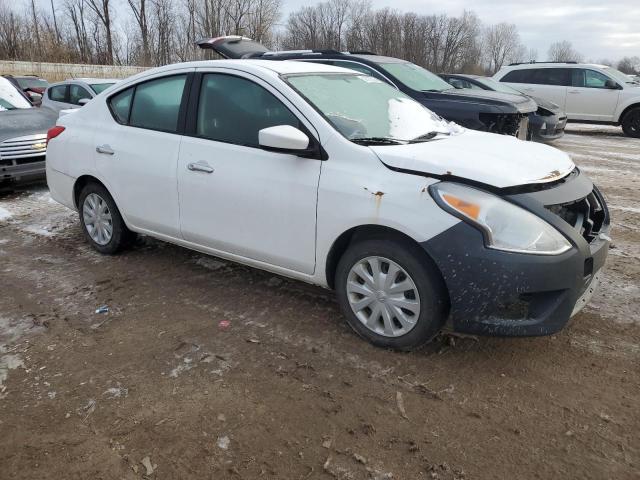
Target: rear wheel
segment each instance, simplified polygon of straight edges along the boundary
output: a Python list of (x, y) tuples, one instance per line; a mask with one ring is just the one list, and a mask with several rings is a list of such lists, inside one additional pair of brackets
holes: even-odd
[(81, 191), (78, 204), (80, 220), (85, 236), (95, 250), (104, 254), (112, 254), (116, 253), (131, 242), (135, 235), (127, 228), (113, 199), (106, 189), (102, 185), (95, 183), (89, 183)]
[(445, 288), (439, 273), (425, 253), (408, 242), (386, 239), (373, 239), (352, 244), (343, 255), (338, 264), (335, 283), (338, 300), (349, 325), (361, 336), (377, 346), (405, 350), (417, 347), (429, 341), (438, 333), (445, 321), (448, 302)]
[(640, 107), (636, 107), (631, 110), (624, 115), (622, 122), (622, 128), (625, 135), (631, 137), (636, 138), (640, 138)]

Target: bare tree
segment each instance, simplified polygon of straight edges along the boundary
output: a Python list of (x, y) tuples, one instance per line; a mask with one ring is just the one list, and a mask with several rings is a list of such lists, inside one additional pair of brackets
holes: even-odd
[(526, 56), (525, 52), (525, 48), (520, 41), (520, 37), (515, 24), (499, 23), (499, 24), (487, 27), (484, 32), (483, 36), (485, 53), (489, 69), (493, 73), (497, 72), (505, 63), (519, 61)]
[(633, 57), (624, 57), (619, 61), (617, 65), (617, 69), (626, 74), (636, 75), (640, 75), (640, 57), (635, 56)]
[[(106, 50), (104, 53), (104, 63), (109, 64), (113, 64), (114, 58), (114, 50), (112, 24), (112, 19), (110, 3), (111, 0), (85, 0), (86, 4), (93, 12), (103, 27), (106, 40)], [(94, 38), (97, 44), (100, 45), (100, 33), (98, 29), (94, 27)]]
[(549, 61), (556, 62), (581, 62), (584, 58), (582, 54), (576, 51), (573, 47), (572, 42), (564, 40), (559, 42), (553, 43), (549, 48), (548, 53)]
[(133, 14), (139, 30), (140, 39), (142, 47), (142, 52), (141, 65), (146, 66), (151, 65), (151, 54), (149, 46), (149, 26), (147, 10), (147, 0), (127, 0)]

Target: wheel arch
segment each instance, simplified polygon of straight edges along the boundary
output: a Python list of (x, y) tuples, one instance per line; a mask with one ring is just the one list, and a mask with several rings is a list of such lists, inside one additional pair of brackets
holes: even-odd
[(95, 177), (91, 175), (82, 175), (76, 179), (73, 188), (73, 198), (74, 204), (78, 210), (79, 208), (79, 198), (83, 188), (90, 183), (96, 183), (100, 185), (108, 191), (109, 191), (105, 184)]
[(339, 235), (333, 243), (328, 253), (325, 264), (325, 273), (327, 285), (333, 290), (335, 287), (335, 276), (338, 264), (342, 256), (349, 246), (360, 239), (382, 238), (389, 239), (397, 239), (412, 246), (421, 256), (424, 260), (430, 263), (434, 270), (438, 272), (443, 285), (448, 296), (448, 290), (442, 274), (435, 261), (423, 247), (418, 242), (408, 235), (400, 231), (390, 227), (376, 224), (367, 224), (353, 227)]
[(627, 113), (636, 108), (640, 108), (640, 101), (631, 104), (624, 108), (624, 109), (621, 113), (618, 118), (618, 123), (621, 124), (623, 120)]

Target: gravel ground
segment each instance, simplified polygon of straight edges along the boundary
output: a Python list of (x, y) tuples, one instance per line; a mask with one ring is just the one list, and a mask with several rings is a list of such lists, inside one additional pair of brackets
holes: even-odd
[[(261, 478), (418, 479), (640, 479), (640, 261), (640, 140), (625, 138), (617, 128), (569, 126), (568, 134), (554, 145), (570, 153), (578, 165), (602, 187), (612, 211), (614, 242), (600, 289), (589, 306), (563, 331), (551, 337), (519, 339), (441, 337), (420, 351), (403, 354), (376, 349), (356, 337), (343, 322), (331, 292), (149, 239), (141, 239), (133, 249), (114, 258), (94, 253), (83, 240), (76, 215), (53, 202), (44, 187), (30, 187), (0, 198), (0, 478), (182, 479)], [(108, 313), (94, 313), (106, 304)]]

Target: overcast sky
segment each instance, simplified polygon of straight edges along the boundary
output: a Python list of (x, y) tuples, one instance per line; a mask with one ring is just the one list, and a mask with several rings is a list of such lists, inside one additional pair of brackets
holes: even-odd
[[(559, 40), (569, 40), (587, 59), (595, 61), (607, 58), (615, 61), (624, 56), (640, 56), (640, 0), (466, 0), (372, 0), (372, 6), (376, 8), (391, 7), (404, 12), (411, 11), (423, 14), (446, 13), (452, 15), (460, 15), (465, 9), (474, 10), (485, 24), (507, 22), (517, 24), (523, 43), (529, 48), (538, 49), (538, 60), (546, 60), (549, 44)], [(316, 3), (305, 0), (283, 0), (283, 9), (285, 14), (302, 6)]]

